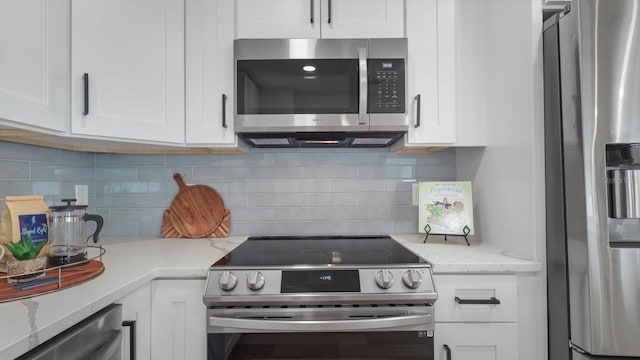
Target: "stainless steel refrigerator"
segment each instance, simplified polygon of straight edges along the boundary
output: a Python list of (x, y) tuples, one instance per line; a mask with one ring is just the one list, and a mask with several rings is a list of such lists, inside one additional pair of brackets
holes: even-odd
[(545, 129), (547, 251), (549, 330), (549, 360), (640, 358), (640, 0), (574, 0), (568, 13), (554, 15), (545, 22), (544, 37)]

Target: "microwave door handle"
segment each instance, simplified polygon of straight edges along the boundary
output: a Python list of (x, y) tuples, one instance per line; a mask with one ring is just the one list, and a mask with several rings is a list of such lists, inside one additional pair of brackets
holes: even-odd
[(358, 121), (359, 125), (367, 125), (367, 107), (368, 85), (367, 57), (367, 48), (358, 48), (359, 68), (359, 86), (360, 90), (359, 95), (359, 112)]

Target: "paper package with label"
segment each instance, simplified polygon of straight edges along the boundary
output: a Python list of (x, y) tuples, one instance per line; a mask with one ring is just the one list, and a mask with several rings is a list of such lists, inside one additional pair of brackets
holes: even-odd
[[(43, 195), (34, 195), (32, 196), (6, 196), (2, 216), (0, 220), (0, 245), (11, 242), (18, 242), (25, 237), (29, 237), (35, 246), (48, 240), (48, 207), (44, 201)], [(0, 259), (0, 271), (2, 269), (6, 259)], [(10, 252), (6, 251), (4, 257), (11, 256)], [(46, 246), (41, 253), (41, 254), (46, 250)]]

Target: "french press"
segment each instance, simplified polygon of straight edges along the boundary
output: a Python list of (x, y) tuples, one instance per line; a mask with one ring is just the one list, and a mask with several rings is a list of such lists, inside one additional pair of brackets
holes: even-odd
[[(49, 259), (49, 266), (56, 266), (69, 264), (79, 262), (87, 259), (87, 245), (88, 241), (92, 236), (94, 244), (98, 241), (98, 237), (103, 225), (103, 219), (100, 215), (90, 214), (86, 214), (86, 205), (71, 205), (77, 199), (62, 199), (67, 205), (53, 206), (49, 207), (50, 212), (49, 223), (49, 240), (50, 246)], [(86, 222), (91, 221), (96, 222), (96, 228), (93, 234), (86, 236)]]

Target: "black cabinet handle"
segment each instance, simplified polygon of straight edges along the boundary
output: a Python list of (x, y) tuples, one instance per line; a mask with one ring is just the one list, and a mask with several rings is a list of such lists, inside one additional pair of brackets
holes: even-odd
[(314, 0), (310, 0), (310, 23), (313, 24), (314, 22)]
[(85, 116), (89, 114), (89, 77), (88, 73), (84, 73), (83, 75), (84, 95), (84, 104), (83, 115), (86, 115)]
[(222, 94), (222, 126), (223, 128), (227, 128), (226, 119), (226, 106), (227, 96), (226, 94)]
[(421, 95), (419, 94), (415, 96), (415, 99), (417, 103), (416, 108), (416, 119), (415, 128), (417, 128), (420, 126), (421, 112)]
[(483, 305), (496, 305), (500, 304), (500, 300), (494, 297), (492, 297), (489, 299), (460, 299), (460, 298), (456, 296), (455, 301), (460, 304), (464, 304)]
[(332, 20), (332, 0), (328, 0), (328, 24), (331, 24)]
[(447, 344), (444, 344), (443, 347), (446, 353), (446, 360), (452, 360), (451, 351), (451, 350)]
[(130, 329), (130, 337), (129, 335), (130, 341), (130, 360), (135, 360), (136, 356), (136, 346), (135, 348), (136, 340), (136, 321), (123, 321), (122, 326), (131, 328)]

